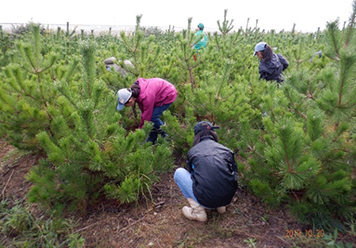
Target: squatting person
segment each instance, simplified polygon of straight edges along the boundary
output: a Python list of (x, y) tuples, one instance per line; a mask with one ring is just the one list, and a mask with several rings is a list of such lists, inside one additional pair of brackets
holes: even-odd
[(207, 215), (205, 209), (215, 209), (221, 214), (226, 212), (226, 207), (231, 201), (237, 189), (237, 165), (232, 151), (218, 142), (217, 134), (214, 130), (218, 128), (205, 120), (196, 124), (194, 128), (194, 140), (193, 147), (188, 151), (187, 158), (187, 162), (188, 170), (179, 167), (174, 174), (174, 179), (190, 206), (184, 206), (182, 210), (184, 216), (190, 220), (207, 221)]

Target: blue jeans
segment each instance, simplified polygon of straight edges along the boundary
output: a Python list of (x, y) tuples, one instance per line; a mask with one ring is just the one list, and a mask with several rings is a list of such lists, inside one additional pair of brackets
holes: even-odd
[(154, 125), (153, 126), (154, 128), (159, 129), (161, 125), (165, 124), (159, 118), (162, 114), (172, 103), (158, 107), (154, 107), (151, 119), (151, 123), (152, 121)]
[(185, 198), (191, 198), (195, 200), (198, 203), (205, 208), (210, 209), (204, 206), (199, 203), (194, 195), (192, 185), (193, 187), (193, 181), (192, 181), (190, 172), (183, 168), (179, 168), (175, 171), (174, 175), (174, 179), (176, 183), (180, 189), (183, 194)]

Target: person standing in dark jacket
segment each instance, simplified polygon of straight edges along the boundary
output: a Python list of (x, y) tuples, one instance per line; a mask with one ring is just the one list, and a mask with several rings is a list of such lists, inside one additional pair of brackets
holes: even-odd
[(283, 73), (282, 73), (289, 65), (288, 61), (280, 54), (275, 54), (270, 46), (268, 46), (266, 42), (260, 42), (256, 44), (254, 53), (253, 55), (258, 57), (260, 61), (259, 68), (260, 79), (264, 79), (268, 81), (275, 80), (279, 84), (283, 82), (284, 81), (283, 77)]
[(190, 207), (186, 206), (182, 209), (183, 215), (190, 220), (207, 221), (207, 215), (205, 209), (215, 209), (221, 214), (226, 212), (226, 207), (231, 201), (237, 189), (237, 165), (232, 151), (226, 147), (218, 143), (218, 137), (214, 130), (219, 128), (206, 121), (203, 121), (196, 124), (194, 128), (194, 134), (195, 134), (193, 147), (188, 151), (187, 158), (187, 162), (188, 170), (179, 167), (174, 174), (174, 179), (178, 186), (190, 205)]

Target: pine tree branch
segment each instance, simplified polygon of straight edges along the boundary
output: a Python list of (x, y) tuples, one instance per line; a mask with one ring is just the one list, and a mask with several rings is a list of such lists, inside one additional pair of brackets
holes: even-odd
[(338, 93), (338, 102), (337, 106), (338, 108), (341, 107), (342, 99), (343, 95), (343, 91), (345, 84), (347, 72), (347, 67), (345, 66), (340, 67), (343, 69), (341, 73), (340, 72), (341, 82)]
[(249, 143), (248, 147), (250, 150), (252, 152), (258, 155), (259, 157), (264, 159), (264, 155), (263, 157), (258, 151), (256, 151), (254, 147), (252, 147)]
[(289, 107), (290, 112), (294, 112), (293, 111), (299, 114), (302, 118), (307, 119), (307, 116), (298, 110), (290, 95), (291, 94), (288, 94), (288, 98), (293, 108), (294, 109), (290, 109)]
[(353, 5), (352, 8), (353, 6), (353, 11), (351, 17), (350, 16), (350, 21), (347, 33), (346, 41), (345, 42), (345, 46), (348, 47), (353, 33), (354, 32), (354, 28), (356, 16), (356, 1), (354, 1), (352, 5)]
[(338, 42), (337, 37), (338, 37), (337, 33), (338, 29), (337, 27), (338, 25), (338, 21), (333, 21), (335, 22), (329, 23), (327, 24), (328, 30), (329, 39), (331, 42), (331, 44), (338, 60), (339, 60), (340, 55), (339, 52)]
[(286, 142), (283, 142), (283, 146), (286, 156), (286, 160), (288, 168), (288, 172), (292, 172), (290, 173), (294, 172), (292, 171), (290, 163), (289, 158), (287, 151), (288, 151), (287, 147)]
[(307, 119), (307, 116), (298, 110), (295, 110), (296, 113), (302, 117), (302, 118)]

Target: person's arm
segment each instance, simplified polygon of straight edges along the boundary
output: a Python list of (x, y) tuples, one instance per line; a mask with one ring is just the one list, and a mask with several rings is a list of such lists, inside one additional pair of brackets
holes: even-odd
[(186, 164), (187, 166), (187, 170), (191, 173), (192, 172), (192, 168), (191, 163), (187, 158)]
[(231, 167), (230, 167), (232, 171), (238, 172), (237, 171), (237, 165), (234, 154), (235, 153), (231, 152)]
[(283, 71), (289, 66), (289, 62), (280, 54), (277, 54), (281, 63), (283, 66)]
[(236, 162), (234, 153), (231, 150), (231, 154), (230, 152), (231, 157), (229, 161), (229, 168), (230, 172), (231, 172), (235, 175), (234, 178), (237, 183), (238, 179), (238, 172), (237, 174), (238, 169), (237, 164)]
[(154, 101), (144, 101), (142, 104), (143, 107), (141, 115), (141, 121), (139, 126), (140, 130), (143, 126), (145, 121), (151, 121), (153, 111), (154, 107)]
[(191, 173), (193, 169), (192, 166), (192, 157), (190, 153), (192, 152), (190, 150), (189, 152), (188, 150), (186, 163), (188, 171)]
[(264, 70), (260, 68), (259, 70), (259, 74), (260, 74), (259, 80), (263, 79), (268, 80), (268, 76), (269, 74)]

